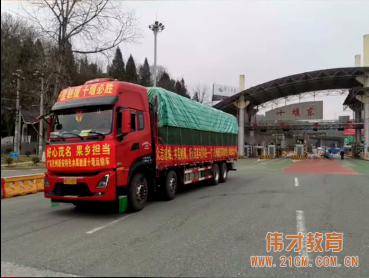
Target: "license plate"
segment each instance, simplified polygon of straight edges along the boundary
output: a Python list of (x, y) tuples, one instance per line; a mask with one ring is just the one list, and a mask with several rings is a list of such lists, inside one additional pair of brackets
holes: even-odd
[(64, 179), (64, 184), (69, 185), (76, 185), (77, 183), (77, 179)]

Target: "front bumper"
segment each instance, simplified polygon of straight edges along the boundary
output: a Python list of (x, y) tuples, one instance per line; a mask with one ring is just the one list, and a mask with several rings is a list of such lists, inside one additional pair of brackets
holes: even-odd
[[(88, 201), (112, 201), (116, 200), (116, 175), (115, 171), (109, 170), (99, 172), (95, 175), (88, 176), (81, 174), (76, 174), (72, 176), (66, 174), (64, 175), (60, 174), (56, 175), (52, 172), (48, 172), (44, 175), (49, 184), (49, 187), (45, 186), (44, 191), (44, 197), (52, 199), (58, 202), (65, 202)], [(106, 174), (110, 174), (109, 181), (107, 187), (103, 188), (96, 188), (98, 183)], [(77, 178), (77, 185), (68, 185), (64, 184), (64, 178)]]

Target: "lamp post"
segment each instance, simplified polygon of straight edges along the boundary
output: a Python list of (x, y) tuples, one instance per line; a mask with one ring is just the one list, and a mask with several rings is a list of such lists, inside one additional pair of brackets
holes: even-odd
[(151, 25), (149, 25), (150, 30), (152, 30), (154, 34), (154, 87), (156, 86), (157, 72), (157, 34), (165, 29), (165, 26), (161, 23), (157, 21), (155, 21), (155, 23)]

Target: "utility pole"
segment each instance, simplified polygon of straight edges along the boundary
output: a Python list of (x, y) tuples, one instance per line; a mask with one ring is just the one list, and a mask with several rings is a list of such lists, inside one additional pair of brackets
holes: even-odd
[[(40, 116), (44, 114), (44, 74), (39, 72), (38, 70), (32, 75), (39, 77), (40, 81), (41, 81), (40, 96)], [(42, 159), (43, 147), (43, 120), (42, 118), (39, 122), (39, 127), (38, 146), (38, 156), (40, 159), (41, 160)]]
[[(39, 153), (38, 153), (40, 160), (42, 160), (43, 146), (43, 120), (42, 118), (39, 122)], [(40, 116), (44, 114), (44, 77), (42, 74), (40, 78), (41, 82), (41, 86), (40, 99)]]
[(157, 34), (165, 29), (165, 26), (161, 23), (157, 21), (155, 21), (155, 23), (153, 25), (149, 25), (150, 30), (152, 30), (154, 34), (154, 78), (153, 76), (154, 87), (156, 87), (157, 79)]
[(16, 98), (16, 114), (15, 121), (14, 140), (14, 147), (13, 145), (14, 152), (18, 153), (19, 155), (20, 151), (20, 138), (21, 120), (20, 101), (20, 94), (21, 78), (22, 80), (21, 74), (21, 70), (16, 70), (16, 72), (12, 74), (17, 78)]

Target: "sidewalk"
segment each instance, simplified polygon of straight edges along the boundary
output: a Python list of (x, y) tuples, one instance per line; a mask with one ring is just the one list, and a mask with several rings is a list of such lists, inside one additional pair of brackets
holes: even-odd
[[(32, 161), (27, 161), (25, 162), (18, 162), (20, 163), (12, 162), (14, 163), (10, 165), (19, 165), (33, 163)], [(1, 167), (6, 167), (9, 165), (7, 164), (1, 164)]]

